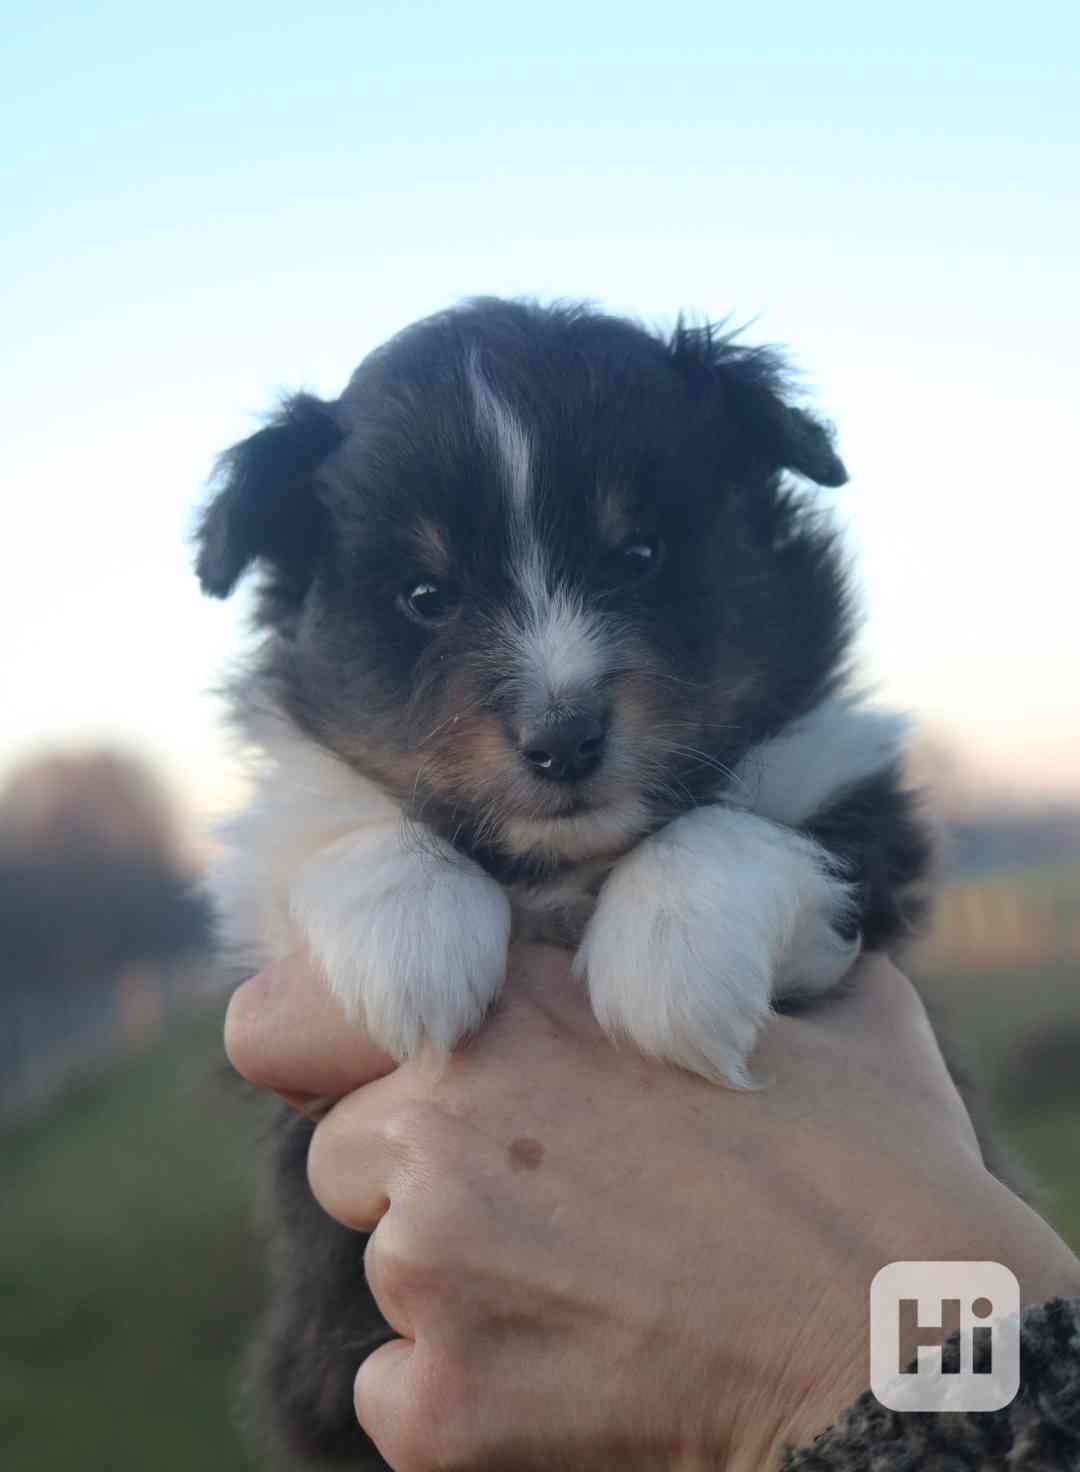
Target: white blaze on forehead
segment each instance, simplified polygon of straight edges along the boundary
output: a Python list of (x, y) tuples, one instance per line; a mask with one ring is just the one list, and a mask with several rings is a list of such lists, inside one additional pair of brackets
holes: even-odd
[(505, 490), (515, 519), (523, 518), (528, 504), (531, 482), (531, 447), (528, 434), (510, 408), (499, 398), (485, 378), (476, 356), (472, 355), (469, 360), (467, 372), (474, 403), (478, 431), (498, 458)]
[(521, 606), (507, 625), (517, 671), (528, 687), (532, 703), (542, 704), (587, 693), (605, 669), (604, 645), (597, 620), (587, 612), (580, 599), (554, 582), (549, 573), (534, 518), (530, 515), (532, 483), (532, 449), (530, 437), (510, 407), (493, 391), (475, 354), (470, 357), (467, 370), (479, 433), (498, 460), (508, 507), (514, 565), (513, 577), (521, 596)]
[(522, 602), (521, 614), (513, 622), (511, 636), (517, 663), (528, 684), (533, 701), (542, 702), (584, 696), (606, 671), (610, 654), (598, 620), (569, 589), (552, 584), (539, 547), (535, 544), (523, 550), (514, 574)]

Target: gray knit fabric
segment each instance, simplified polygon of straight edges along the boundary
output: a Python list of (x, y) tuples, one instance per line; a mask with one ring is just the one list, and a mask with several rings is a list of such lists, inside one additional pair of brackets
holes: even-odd
[(1021, 1323), (1021, 1390), (1011, 1405), (997, 1412), (894, 1413), (883, 1408), (869, 1391), (809, 1446), (786, 1452), (781, 1472), (930, 1472), (1080, 1472), (1080, 1298), (1058, 1299), (1026, 1310)]

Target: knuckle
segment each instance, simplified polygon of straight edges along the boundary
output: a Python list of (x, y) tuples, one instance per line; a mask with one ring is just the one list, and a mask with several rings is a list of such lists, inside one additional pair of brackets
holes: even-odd
[(400, 1302), (422, 1297), (429, 1301), (436, 1296), (442, 1272), (437, 1256), (426, 1248), (427, 1233), (417, 1231), (411, 1219), (406, 1220), (399, 1211), (390, 1210), (366, 1245), (364, 1258), (367, 1281), (377, 1299), (384, 1299), (389, 1302)]
[(369, 1180), (375, 1160), (369, 1132), (353, 1119), (346, 1100), (331, 1110), (316, 1126), (308, 1147), (306, 1164), (309, 1187), (323, 1209), (339, 1220), (351, 1225), (358, 1196), (358, 1186)]
[(311, 1138), (308, 1149), (306, 1165), (308, 1184), (313, 1195), (326, 1212), (339, 1219), (345, 1203), (340, 1187), (343, 1177), (335, 1142), (330, 1132), (323, 1133), (324, 1125), (320, 1124)]
[(234, 1070), (257, 1087), (263, 1087), (266, 1083), (258, 1044), (260, 1012), (254, 984), (251, 980), (235, 990), (229, 1002), (224, 1025), (224, 1048), (229, 1062)]
[(381, 1132), (384, 1141), (402, 1157), (422, 1160), (445, 1149), (452, 1131), (452, 1121), (434, 1104), (424, 1099), (409, 1098), (387, 1113), (382, 1121)]
[(330, 1185), (335, 1177), (341, 1174), (343, 1163), (347, 1161), (351, 1150), (355, 1149), (355, 1139), (345, 1127), (340, 1107), (331, 1110), (318, 1124), (310, 1140), (307, 1157), (308, 1180), (313, 1189), (324, 1182)]

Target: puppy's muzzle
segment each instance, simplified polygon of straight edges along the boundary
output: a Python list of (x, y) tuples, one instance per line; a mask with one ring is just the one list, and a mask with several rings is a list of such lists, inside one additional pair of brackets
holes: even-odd
[(550, 713), (544, 720), (528, 726), (519, 734), (518, 749), (525, 763), (534, 774), (548, 781), (566, 783), (584, 780), (598, 769), (603, 759), (607, 736), (607, 723), (595, 714), (581, 711)]

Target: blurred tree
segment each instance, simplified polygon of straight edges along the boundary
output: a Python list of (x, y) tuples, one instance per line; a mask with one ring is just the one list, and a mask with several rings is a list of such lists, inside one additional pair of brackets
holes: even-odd
[[(17, 1092), (19, 1078), (61, 1051), (72, 1059), (96, 1053), (125, 1029), (125, 1019), (162, 1006), (166, 962), (207, 942), (210, 912), (181, 849), (178, 826), (165, 792), (153, 774), (137, 759), (110, 750), (40, 756), (16, 770), (0, 793), (0, 954), (7, 1026), (0, 1041), (4, 1093)], [(143, 996), (132, 1001), (136, 980)]]

